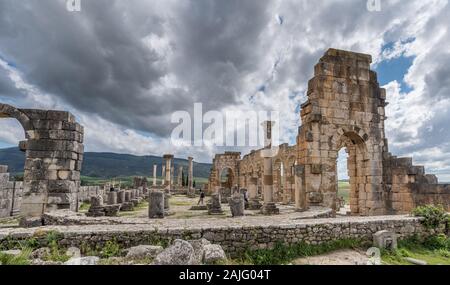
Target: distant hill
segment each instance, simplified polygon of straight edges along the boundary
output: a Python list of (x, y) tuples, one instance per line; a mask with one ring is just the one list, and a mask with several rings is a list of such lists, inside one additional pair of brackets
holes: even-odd
[[(122, 176), (152, 176), (153, 168), (153, 164), (158, 164), (158, 176), (161, 176), (161, 165), (164, 161), (161, 157), (151, 156), (137, 156), (125, 154), (103, 153), (85, 152), (84, 157), (82, 175), (86, 176), (102, 178), (110, 178)], [(8, 165), (10, 173), (14, 174), (23, 173), (25, 155), (17, 148), (8, 148), (6, 149), (0, 149), (0, 165)], [(194, 177), (200, 177), (207, 178), (209, 175), (211, 164), (197, 163), (194, 162)], [(180, 159), (174, 158), (175, 172), (177, 174), (179, 165), (184, 166), (187, 172), (188, 161), (184, 159)]]

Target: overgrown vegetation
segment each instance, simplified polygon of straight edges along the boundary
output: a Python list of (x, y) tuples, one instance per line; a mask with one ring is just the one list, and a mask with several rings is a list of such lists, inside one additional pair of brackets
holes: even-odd
[(30, 261), (29, 258), (32, 252), (32, 249), (28, 248), (24, 248), (26, 249), (22, 249), (20, 254), (16, 255), (7, 254), (3, 253), (0, 253), (0, 264), (3, 265), (30, 265)]
[(107, 241), (103, 248), (101, 252), (101, 257), (104, 258), (108, 258), (120, 256), (122, 251), (120, 246), (114, 238), (113, 240)]
[(382, 257), (384, 264), (401, 265), (411, 264), (404, 259), (409, 257), (425, 261), (431, 265), (436, 265), (441, 264), (450, 265), (450, 238), (443, 234), (440, 234), (421, 239), (416, 236), (411, 238), (399, 241), (397, 250), (393, 251), (383, 251)]
[(353, 249), (362, 247), (365, 243), (360, 240), (354, 239), (343, 239), (341, 240), (333, 241), (316, 245), (307, 244), (302, 242), (291, 246), (285, 245), (281, 242), (276, 243), (273, 249), (248, 250), (244, 255), (242, 259), (235, 260), (234, 262), (241, 264), (264, 265), (277, 265), (288, 264), (293, 260), (298, 258), (319, 255), (331, 252), (336, 250), (353, 248)]
[(435, 229), (439, 228), (443, 226), (447, 226), (450, 221), (450, 217), (446, 210), (445, 210), (443, 206), (425, 205), (427, 206), (422, 206), (418, 207), (413, 210), (412, 214), (417, 217), (422, 217), (424, 218), (422, 222), (424, 226), (428, 229)]

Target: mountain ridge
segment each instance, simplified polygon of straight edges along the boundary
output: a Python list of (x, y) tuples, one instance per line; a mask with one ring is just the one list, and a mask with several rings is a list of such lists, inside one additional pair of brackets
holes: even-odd
[[(146, 156), (140, 156), (129, 154), (122, 154), (110, 152), (85, 152), (81, 175), (85, 176), (103, 178), (111, 178), (123, 176), (153, 176), (153, 164), (158, 164), (158, 170), (157, 175), (161, 177), (162, 165), (164, 161), (162, 157), (148, 155)], [(0, 149), (0, 165), (7, 165), (11, 174), (15, 175), (23, 172), (25, 158), (25, 154), (19, 150), (19, 148), (14, 147), (10, 148)], [(194, 162), (194, 177), (208, 178), (212, 164)], [(174, 158), (175, 175), (178, 175), (178, 167), (182, 166), (187, 173), (188, 162), (187, 159)]]

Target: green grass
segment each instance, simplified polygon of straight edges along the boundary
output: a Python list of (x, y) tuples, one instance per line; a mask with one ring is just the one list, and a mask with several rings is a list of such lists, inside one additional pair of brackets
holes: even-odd
[(338, 184), (338, 197), (343, 197), (347, 204), (350, 202), (350, 185), (348, 181), (339, 181)]
[[(120, 182), (122, 188), (129, 188), (133, 187), (133, 182), (134, 176), (121, 176), (108, 179), (96, 177), (85, 176), (81, 176), (81, 186), (102, 186), (107, 183), (114, 182), (117, 186)], [(203, 185), (208, 183), (208, 178), (200, 177), (193, 177), (197, 188)], [(147, 177), (149, 187), (151, 187), (153, 181), (153, 177)], [(163, 178), (161, 177), (157, 177), (157, 185), (161, 185)], [(175, 181), (177, 181), (177, 177), (175, 177)]]
[(384, 251), (382, 255), (382, 260), (384, 264), (395, 265), (410, 265), (410, 263), (404, 259), (408, 257), (425, 261), (430, 265), (450, 265), (450, 239), (444, 235), (430, 236), (426, 240), (421, 240), (416, 237), (413, 237), (399, 242), (398, 249), (392, 252)]
[(300, 243), (288, 246), (280, 242), (276, 244), (273, 249), (264, 249), (249, 251), (247, 251), (241, 259), (232, 260), (232, 263), (250, 265), (248, 264), (257, 265), (280, 265), (287, 264), (298, 258), (320, 255), (342, 249), (360, 248), (364, 244), (362, 241), (354, 239), (344, 239), (325, 243), (318, 245), (313, 245), (304, 243)]
[(3, 265), (30, 265), (30, 261), (29, 258), (32, 252), (32, 249), (28, 248), (24, 248), (19, 255), (15, 256), (2, 253), (0, 253), (0, 264)]

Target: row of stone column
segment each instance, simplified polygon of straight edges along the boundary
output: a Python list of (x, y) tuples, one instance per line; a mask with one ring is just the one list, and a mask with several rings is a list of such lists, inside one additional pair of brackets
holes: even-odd
[[(162, 184), (165, 188), (170, 190), (173, 189), (174, 176), (175, 170), (173, 164), (174, 155), (167, 154), (163, 156), (164, 160), (164, 164), (162, 167), (162, 175), (163, 179)], [(188, 161), (188, 187), (189, 193), (194, 190), (193, 187), (193, 158), (189, 156)], [(177, 185), (179, 187), (183, 186), (182, 185), (183, 166), (179, 166), (178, 172)], [(153, 166), (153, 186), (157, 187), (157, 169), (158, 167), (155, 163)]]
[(133, 211), (136, 206), (144, 200), (147, 195), (147, 189), (143, 188), (138, 189), (114, 191), (110, 191), (103, 195), (99, 195), (91, 197), (91, 205), (88, 211), (87, 216), (95, 217), (108, 216), (117, 216), (119, 211)]

